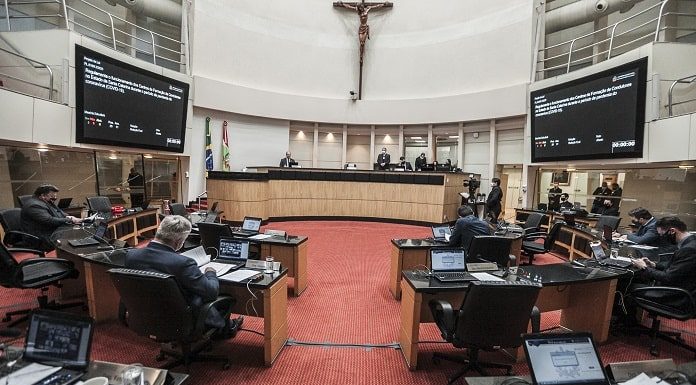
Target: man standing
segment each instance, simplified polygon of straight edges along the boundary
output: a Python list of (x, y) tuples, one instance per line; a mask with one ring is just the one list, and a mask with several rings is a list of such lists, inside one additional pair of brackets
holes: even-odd
[(142, 175), (137, 172), (135, 168), (131, 168), (128, 177), (127, 181), (129, 185), (131, 202), (131, 208), (142, 207), (144, 200), (144, 180)]
[(591, 211), (593, 213), (599, 213), (602, 208), (603, 200), (602, 196), (611, 194), (611, 190), (610, 190), (606, 181), (603, 181), (601, 186), (595, 189), (592, 195), (595, 196), (592, 206)]
[(297, 162), (293, 159), (291, 157), (291, 153), (288, 151), (286, 154), (285, 158), (282, 158), (280, 162), (279, 167), (290, 167), (294, 165), (297, 165)]
[(67, 215), (61, 210), (55, 204), (59, 190), (56, 186), (50, 184), (46, 184), (38, 187), (35, 191), (32, 198), (23, 205), (21, 212), (21, 227), (24, 232), (40, 237), (48, 241), (53, 233), (61, 226), (77, 224), (81, 223), (83, 219)]
[[(173, 275), (183, 291), (188, 302), (192, 307), (197, 308), (217, 298), (219, 290), (219, 282), (214, 269), (208, 266), (203, 274), (193, 259), (177, 253), (184, 243), (191, 231), (191, 223), (184, 217), (177, 215), (169, 215), (162, 220), (153, 240), (145, 248), (131, 249), (125, 256), (125, 267), (134, 269), (152, 271)], [(223, 335), (233, 336), (243, 321), (243, 316), (231, 322), (224, 319), (216, 308), (211, 308), (207, 315), (205, 322), (207, 326), (220, 329)]]
[(486, 206), (488, 210), (488, 214), (491, 219), (491, 223), (496, 224), (502, 208), (501, 203), (503, 196), (502, 191), (500, 187), (500, 178), (493, 178), (491, 181), (491, 190), (489, 194), (486, 202)]
[(419, 157), (415, 159), (415, 170), (417, 171), (421, 171), (422, 168), (426, 166), (427, 162), (426, 158), (425, 153), (421, 153)]
[(473, 210), (469, 206), (463, 205), (458, 208), (458, 213), (459, 219), (456, 221), (454, 229), (450, 238), (449, 245), (456, 247), (461, 247), (468, 250), (474, 236), (479, 235), (490, 235), (490, 227), (486, 222), (474, 216)]
[(548, 198), (548, 209), (552, 211), (558, 211), (560, 208), (560, 196), (563, 191), (559, 186), (559, 182), (553, 182), (553, 188), (549, 189)]
[(613, 216), (619, 216), (619, 214), (618, 207), (615, 205), (614, 200), (610, 199), (605, 199), (603, 203), (603, 205), (599, 213), (600, 215)]
[(385, 170), (389, 169), (390, 159), (390, 154), (387, 153), (387, 149), (386, 148), (382, 148), (381, 152), (378, 156), (377, 161), (379, 170)]

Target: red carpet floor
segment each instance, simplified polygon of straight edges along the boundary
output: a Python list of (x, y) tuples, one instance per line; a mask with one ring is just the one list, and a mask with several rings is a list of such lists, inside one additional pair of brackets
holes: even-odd
[[(263, 366), (262, 336), (245, 330), (234, 339), (217, 345), (214, 352), (228, 354), (233, 360), (232, 368), (224, 372), (217, 363), (197, 363), (193, 365), (189, 385), (245, 384), (343, 384), (347, 382), (358, 384), (445, 384), (448, 376), (456, 370), (456, 364), (444, 363), (436, 367), (431, 361), (432, 351), (455, 351), (448, 345), (443, 343), (433, 323), (421, 327), (420, 369), (412, 372), (407, 369), (400, 351), (394, 348), (377, 346), (398, 343), (400, 303), (393, 299), (388, 289), (389, 258), (392, 238), (424, 237), (430, 234), (429, 228), (382, 223), (333, 221), (271, 223), (267, 228), (285, 230), (292, 234), (308, 235), (308, 289), (299, 297), (288, 297), (289, 338), (304, 342), (374, 345), (374, 347), (286, 346), (270, 369)], [(116, 322), (97, 325), (91, 358), (126, 363), (138, 362), (148, 366), (156, 366), (157, 345), (138, 336)], [(605, 362), (651, 359), (647, 349), (647, 336), (613, 336), (599, 349)], [(17, 303), (32, 301), (32, 293), (17, 290), (1, 289), (0, 303), (2, 313)], [(661, 343), (661, 357), (673, 357), (678, 363), (695, 359), (688, 351)], [(687, 330), (686, 341), (696, 345), (696, 323), (670, 322), (665, 325)], [(263, 333), (262, 319), (246, 316), (244, 329)], [(542, 329), (556, 325), (561, 314), (552, 311), (543, 315)], [(535, 264), (558, 263), (561, 259), (549, 254), (536, 257)], [(516, 374), (527, 374), (526, 364), (515, 364)], [(500, 353), (492, 353), (491, 359), (510, 360)]]

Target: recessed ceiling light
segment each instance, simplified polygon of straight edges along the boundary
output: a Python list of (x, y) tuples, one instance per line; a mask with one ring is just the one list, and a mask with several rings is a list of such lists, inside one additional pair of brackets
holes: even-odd
[(680, 169), (684, 169), (686, 170), (694, 168), (694, 165), (680, 165), (678, 166)]
[(143, 154), (144, 158), (148, 159), (152, 159), (153, 157), (153, 155), (151, 154), (144, 154), (144, 156)]
[(47, 152), (50, 150), (47, 148), (37, 148), (37, 151), (40, 152)]
[(456, 135), (452, 135), (448, 137), (451, 139), (456, 139), (460, 136)]
[(418, 139), (422, 139), (422, 137), (418, 136), (411, 136), (413, 137), (409, 137), (414, 140)]

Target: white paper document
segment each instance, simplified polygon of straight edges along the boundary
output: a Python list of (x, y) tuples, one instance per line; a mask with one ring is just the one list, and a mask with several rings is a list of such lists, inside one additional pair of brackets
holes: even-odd
[(262, 273), (256, 270), (241, 269), (224, 275), (218, 278), (221, 280), (236, 282), (240, 282), (247, 279)]
[(218, 276), (219, 277), (227, 273), (233, 268), (236, 266), (231, 264), (215, 262), (209, 262), (200, 267), (199, 265), (199, 268), (203, 274), (207, 268), (211, 268), (215, 269), (217, 277)]
[(637, 249), (648, 250), (653, 250), (658, 248), (654, 246), (645, 245), (641, 245), (635, 244), (637, 245), (630, 245), (629, 247)]
[(190, 258), (196, 261), (197, 266), (202, 266), (210, 262), (211, 256), (207, 254), (202, 245), (195, 248), (182, 253), (180, 254)]
[(32, 385), (36, 383), (55, 372), (59, 371), (61, 367), (48, 366), (46, 365), (35, 363), (32, 364), (13, 372), (7, 376), (0, 378), (0, 383), (14, 385)]
[(661, 383), (665, 383), (657, 377), (650, 377), (644, 373), (642, 373), (632, 379), (628, 380), (619, 384), (630, 385), (651, 385)]
[(500, 278), (488, 273), (482, 272), (476, 272), (470, 274), (475, 277), (477, 280), (482, 281), (505, 281), (504, 279)]
[(269, 238), (274, 236), (271, 234), (259, 234), (249, 237), (248, 238), (248, 239), (257, 240), (261, 240)]

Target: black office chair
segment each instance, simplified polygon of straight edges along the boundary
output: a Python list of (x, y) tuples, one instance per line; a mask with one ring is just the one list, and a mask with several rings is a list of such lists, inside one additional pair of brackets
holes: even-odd
[(87, 197), (87, 201), (90, 213), (106, 213), (110, 214), (112, 206), (110, 201), (108, 197), (104, 196), (95, 196), (91, 197)]
[(611, 227), (613, 231), (617, 231), (616, 230), (620, 224), (621, 218), (617, 216), (609, 216), (601, 215), (598, 219), (598, 220), (595, 226), (595, 229), (602, 231), (603, 230), (605, 225), (607, 225)]
[(482, 350), (489, 351), (498, 349), (519, 347), (522, 343), (521, 334), (526, 333), (531, 319), (533, 332), (538, 332), (540, 323), (540, 311), (534, 306), (542, 284), (527, 282), (482, 282), (476, 281), (471, 284), (458, 312), (454, 310), (452, 304), (443, 300), (430, 300), (429, 305), (436, 323), (444, 339), (455, 347), (468, 349), (468, 357), (447, 355), (439, 353), (432, 355), (435, 363), (442, 359), (466, 364), (450, 378), (448, 384), (452, 384), (460, 377), (472, 369), (483, 375), (488, 375), (484, 368), (497, 368), (506, 369), (506, 374), (510, 376), (513, 366), (509, 364), (480, 362), (478, 353)]
[(479, 235), (474, 236), (468, 250), (467, 257), (467, 261), (474, 262), (493, 262), (497, 264), (501, 267), (508, 267), (515, 264), (516, 257), (510, 253), (512, 238), (493, 236), (487, 236)]
[[(7, 288), (30, 289), (40, 289), (40, 294), (37, 298), (38, 308), (56, 310), (85, 305), (81, 302), (58, 304), (54, 300), (49, 301), (47, 294), (49, 286), (60, 286), (60, 281), (64, 279), (76, 279), (80, 273), (74, 268), (74, 264), (70, 261), (56, 258), (46, 258), (42, 251), (29, 249), (17, 248), (9, 249), (0, 243), (0, 285)], [(28, 316), (35, 308), (6, 312), (2, 322), (10, 322), (14, 316), (22, 316), (6, 326), (11, 327), (28, 319)], [(16, 252), (32, 253), (38, 257), (23, 259), (20, 263), (12, 255)]]
[(198, 224), (198, 232), (201, 240), (200, 244), (205, 248), (206, 252), (211, 252), (210, 248), (215, 249), (215, 256), (217, 256), (217, 249), (219, 245), (219, 241), (221, 237), (233, 237), (232, 230), (227, 224), (200, 222)]
[(631, 291), (630, 296), (635, 302), (639, 308), (644, 309), (652, 320), (651, 328), (642, 331), (649, 335), (651, 339), (650, 352), (653, 356), (658, 356), (659, 352), (657, 348), (657, 337), (695, 353), (696, 353), (696, 347), (686, 344), (680, 336), (680, 332), (661, 331), (660, 326), (661, 322), (659, 318), (674, 319), (685, 321), (696, 318), (696, 302), (693, 294), (682, 288), (659, 286), (637, 288)]
[[(212, 344), (211, 337), (217, 329), (205, 326), (206, 316), (211, 308), (215, 307), (224, 319), (229, 319), (235, 300), (228, 296), (221, 296), (213, 301), (196, 308), (190, 306), (174, 276), (155, 272), (118, 268), (109, 270), (112, 281), (120, 295), (122, 304), (126, 310), (126, 320), (128, 328), (161, 344), (161, 350), (156, 359), (161, 360), (170, 355), (175, 359), (162, 367), (171, 368), (182, 365), (186, 365), (187, 371), (192, 361), (214, 361), (223, 362), (223, 369), (229, 368), (229, 358), (222, 356), (201, 354), (202, 351), (209, 350)], [(179, 349), (167, 345), (172, 342), (176, 343)]]
[(173, 215), (178, 215), (186, 217), (189, 217), (189, 213), (186, 207), (183, 203), (172, 203), (169, 205), (170, 213)]
[(48, 240), (22, 231), (21, 222), (21, 208), (12, 208), (8, 209), (0, 210), (0, 224), (2, 227), (5, 235), (2, 241), (5, 245), (9, 247), (34, 249), (44, 251), (50, 251), (54, 249), (53, 244)]
[(18, 203), (18, 207), (20, 208), (22, 207), (34, 196), (32, 195), (20, 195), (16, 198)]
[(541, 225), (545, 217), (545, 215), (541, 213), (531, 213), (527, 218), (523, 226), (525, 235), (534, 232), (541, 232)]
[[(536, 254), (542, 254), (551, 251), (560, 232), (561, 227), (566, 223), (562, 221), (556, 221), (553, 225), (548, 233), (542, 231), (525, 235), (522, 242), (522, 252), (530, 258), (527, 264), (531, 265)], [(535, 241), (539, 239), (544, 239), (542, 244)]]

